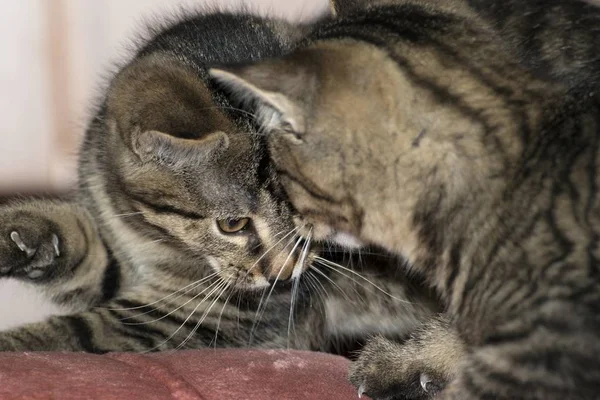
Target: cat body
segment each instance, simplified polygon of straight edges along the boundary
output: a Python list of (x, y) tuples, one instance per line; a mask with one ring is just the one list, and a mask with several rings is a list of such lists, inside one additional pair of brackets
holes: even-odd
[[(112, 80), (105, 98), (88, 128), (80, 156), (78, 197), (74, 203), (38, 201), (13, 202), (0, 209), (1, 224), (0, 259), (4, 276), (37, 285), (54, 303), (73, 312), (0, 333), (0, 350), (133, 351), (146, 351), (213, 346), (284, 348), (328, 350), (342, 342), (381, 331), (391, 337), (403, 337), (435, 310), (435, 300), (403, 276), (392, 282), (380, 275), (378, 264), (398, 264), (394, 258), (371, 257), (364, 276), (322, 258), (299, 239), (288, 202), (274, 196), (275, 175), (259, 142), (246, 133), (255, 129), (250, 116), (230, 104), (225, 96), (210, 82), (206, 64), (246, 62), (285, 54), (308, 31), (308, 27), (246, 15), (216, 12), (187, 18), (158, 32)], [(306, 259), (315, 265), (298, 280), (290, 280)]]
[[(567, 34), (596, 38), (600, 11), (586, 2), (552, 2), (553, 8), (543, 9), (540, 2), (376, 1), (341, 14), (338, 20), (322, 24), (301, 48), (280, 59), (211, 70), (213, 77), (259, 121), (267, 138), (269, 152), (287, 196), (299, 215), (295, 222), (307, 238), (327, 240), (351, 236), (356, 243), (375, 244), (406, 257), (412, 270), (422, 275), (443, 295), (447, 315), (414, 334), (403, 346), (376, 339), (354, 367), (350, 379), (364, 392), (375, 398), (428, 398), (441, 390), (436, 399), (594, 399), (600, 392), (600, 282), (598, 272), (598, 171), (599, 103), (596, 98), (598, 42), (575, 43), (565, 39)], [(569, 27), (550, 36), (549, 30), (522, 32), (516, 22), (524, 9), (548, 17), (548, 26)], [(562, 47), (545, 47), (538, 43), (569, 43)]]

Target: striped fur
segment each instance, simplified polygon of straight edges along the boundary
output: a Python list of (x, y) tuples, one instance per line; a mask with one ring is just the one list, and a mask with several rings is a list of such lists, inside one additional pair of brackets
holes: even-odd
[[(308, 251), (297, 235), (289, 203), (276, 186), (275, 173), (260, 145), (261, 138), (246, 135), (257, 130), (250, 115), (236, 108), (207, 80), (206, 63), (232, 63), (276, 56), (288, 51), (309, 28), (238, 14), (215, 13), (190, 17), (157, 33), (111, 81), (106, 97), (89, 126), (81, 152), (79, 197), (76, 203), (34, 201), (10, 204), (1, 209), (0, 264), (5, 275), (37, 285), (52, 301), (65, 307), (69, 315), (52, 317), (43, 322), (0, 333), (0, 350), (73, 350), (100, 353), (110, 351), (145, 351), (213, 346), (228, 347), (252, 346), (340, 351), (344, 343), (378, 332), (401, 338), (436, 310), (435, 300), (419, 284), (400, 276), (389, 282), (390, 274), (378, 274), (380, 265), (397, 265), (396, 258), (362, 255), (365, 271), (362, 275), (334, 264), (335, 252), (322, 261), (317, 250)], [(233, 234), (220, 230), (218, 222), (237, 218), (252, 218), (246, 229)], [(300, 279), (291, 280), (292, 272), (306, 260), (313, 265)], [(41, 277), (26, 274), (34, 265), (43, 270)], [(341, 264), (358, 263), (357, 255), (347, 260), (337, 255)]]
[[(598, 95), (600, 10), (583, 1), (464, 1), (372, 1), (363, 10), (350, 0), (351, 11), (340, 13), (338, 20), (321, 24), (301, 48), (284, 57), (253, 64), (213, 69), (211, 75), (264, 124), (270, 155), (290, 201), (303, 218), (296, 222), (317, 240), (334, 240), (342, 233), (364, 243), (374, 243), (408, 258), (412, 270), (421, 274), (442, 294), (448, 315), (419, 332), (402, 347), (377, 339), (353, 368), (350, 379), (364, 392), (377, 399), (429, 398), (449, 381), (435, 399), (592, 399), (600, 397), (600, 315), (598, 170), (600, 119)], [(446, 352), (426, 343), (446, 343)]]

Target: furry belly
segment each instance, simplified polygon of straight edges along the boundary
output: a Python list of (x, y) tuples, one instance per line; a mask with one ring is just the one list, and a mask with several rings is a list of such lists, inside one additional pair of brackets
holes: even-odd
[(2, 279), (0, 282), (0, 331), (7, 330), (24, 324), (41, 321), (52, 315), (63, 315), (71, 313), (66, 307), (61, 307), (55, 304), (40, 290), (39, 286), (29, 283), (19, 281), (12, 279)]

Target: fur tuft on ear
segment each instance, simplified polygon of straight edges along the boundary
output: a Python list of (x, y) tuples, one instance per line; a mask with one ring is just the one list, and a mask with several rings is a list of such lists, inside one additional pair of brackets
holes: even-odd
[(301, 65), (281, 60), (273, 60), (246, 66), (213, 68), (209, 70), (209, 74), (220, 87), (229, 94), (231, 101), (254, 115), (256, 123), (266, 132), (277, 131), (283, 131), (294, 134), (299, 137), (305, 132), (305, 126), (306, 110), (316, 89), (316, 73), (312, 70)]

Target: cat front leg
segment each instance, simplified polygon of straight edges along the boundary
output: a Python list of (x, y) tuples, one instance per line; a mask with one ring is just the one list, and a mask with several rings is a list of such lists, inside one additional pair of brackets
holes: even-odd
[(431, 399), (436, 397), (455, 376), (466, 353), (464, 344), (445, 318), (436, 318), (424, 324), (415, 331), (405, 343), (396, 343), (382, 337), (377, 337), (373, 339), (365, 346), (358, 359), (351, 367), (350, 374), (350, 380), (358, 389), (360, 395), (364, 393), (377, 400), (384, 399)]
[[(99, 308), (89, 311), (70, 315), (58, 316), (53, 316), (41, 322), (28, 324), (6, 331), (0, 332), (0, 352), (9, 351), (80, 351), (100, 354), (112, 351), (140, 351), (147, 350), (153, 346), (146, 344), (148, 340), (141, 340), (139, 334), (135, 334), (137, 330), (124, 325), (112, 315), (108, 309)], [(127, 334), (127, 330), (131, 330), (131, 335)]]
[[(123, 298), (118, 298), (95, 307), (87, 311), (67, 315), (53, 316), (43, 321), (24, 325), (10, 330), (0, 332), (0, 351), (80, 351), (99, 354), (110, 352), (145, 352), (213, 347), (245, 347), (249, 345), (251, 332), (257, 334), (252, 346), (267, 348), (285, 348), (287, 343), (287, 319), (278, 328), (273, 322), (281, 319), (279, 315), (267, 319), (255, 326), (256, 310), (246, 312), (225, 300), (210, 296), (199, 297), (205, 287), (185, 297), (197, 301), (186, 304), (183, 299), (177, 306), (164, 300), (162, 294), (153, 293), (147, 288)], [(229, 330), (225, 326), (236, 327)]]
[(109, 258), (89, 213), (82, 207), (74, 203), (48, 200), (27, 200), (11, 203), (0, 207), (0, 278), (9, 278), (22, 281), (33, 286), (57, 304), (65, 305), (74, 310), (83, 310), (103, 297), (103, 283)]
[[(8, 276), (20, 279), (34, 281), (39, 279), (50, 278), (62, 269), (68, 256), (61, 239), (62, 235), (59, 226), (46, 216), (41, 208), (36, 210), (33, 204), (27, 204), (32, 208), (18, 205), (11, 207), (5, 207), (0, 213), (2, 220), (2, 232), (0, 236), (0, 276)], [(58, 268), (50, 268), (54, 263)]]

